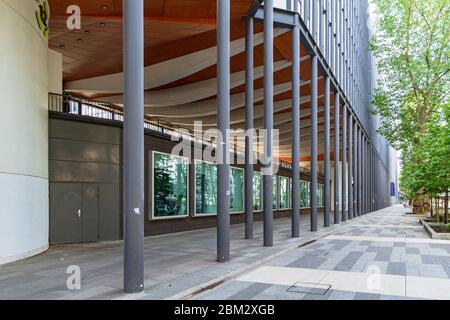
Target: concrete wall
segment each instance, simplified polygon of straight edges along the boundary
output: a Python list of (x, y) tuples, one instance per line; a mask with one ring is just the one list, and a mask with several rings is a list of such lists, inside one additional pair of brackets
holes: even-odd
[[(121, 129), (116, 126), (103, 125), (87, 122), (51, 118), (49, 124), (49, 164), (50, 172), (49, 177), (51, 186), (56, 190), (56, 184), (95, 184), (99, 187), (98, 208), (98, 241), (119, 240), (120, 194), (120, 134)], [(50, 216), (52, 220), (50, 224), (51, 228), (55, 226), (53, 217), (61, 213), (51, 209)], [(59, 228), (70, 228), (73, 226), (55, 225)], [(49, 234), (54, 235), (52, 228)]]
[(62, 77), (63, 73), (63, 58), (62, 54), (53, 50), (48, 49), (48, 92), (58, 94), (63, 94), (63, 81)]
[(37, 26), (35, 16), (36, 0), (0, 0), (0, 98), (0, 148), (2, 156), (0, 158), (0, 264), (27, 257), (45, 250), (48, 246), (48, 127), (47, 102), (48, 83), (47, 68), (47, 40)]

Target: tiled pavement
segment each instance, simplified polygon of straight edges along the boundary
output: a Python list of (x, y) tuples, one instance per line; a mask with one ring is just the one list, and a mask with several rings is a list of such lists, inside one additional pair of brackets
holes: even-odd
[(419, 298), (424, 299), (450, 299), (450, 241), (436, 241), (429, 238), (420, 225), (417, 218), (406, 216), (401, 206), (396, 206), (360, 217), (344, 228), (307, 246), (299, 248), (266, 263), (262, 266), (214, 289), (196, 296), (195, 299), (254, 299), (258, 300), (277, 299), (411, 299)]
[[(290, 239), (290, 219), (275, 219), (274, 228), (275, 247), (271, 248), (261, 247), (262, 223), (255, 223), (255, 240), (243, 240), (243, 225), (231, 226), (231, 262), (223, 264), (215, 262), (216, 230), (210, 229), (146, 238), (145, 243), (145, 292), (137, 295), (125, 295), (121, 292), (122, 284), (122, 242), (100, 244), (53, 247), (45, 253), (33, 258), (0, 267), (0, 299), (157, 299), (178, 298), (219, 299), (331, 299), (398, 298), (397, 296), (348, 291), (344, 286), (342, 291), (337, 283), (323, 295), (313, 295), (287, 291), (292, 284), (285, 286), (261, 282), (241, 281), (240, 277), (249, 271), (257, 271), (262, 266), (285, 267), (298, 270), (308, 274), (308, 270), (346, 272), (351, 275), (366, 271), (368, 266), (383, 273), (405, 277), (404, 274), (438, 278), (449, 278), (449, 266), (450, 244), (432, 244), (419, 225), (417, 219), (404, 216), (402, 207), (397, 206), (367, 215), (327, 229), (322, 228), (316, 233), (309, 232), (309, 216), (301, 216), (302, 238)], [(71, 291), (66, 288), (67, 267), (74, 265), (81, 267), (82, 290)], [(406, 239), (426, 239), (426, 243), (405, 243)], [(397, 238), (397, 241), (373, 241), (374, 236), (380, 239)], [(312, 244), (302, 247), (311, 241), (316, 241)], [(365, 237), (369, 240), (353, 237)]]
[[(0, 299), (156, 299), (181, 298), (188, 294), (198, 286), (204, 286), (233, 277), (267, 259), (308, 241), (335, 231), (344, 226), (322, 228), (316, 233), (310, 233), (309, 215), (302, 215), (300, 220), (302, 235), (301, 239), (290, 239), (290, 219), (274, 219), (274, 248), (262, 248), (262, 222), (256, 222), (254, 226), (255, 239), (251, 240), (243, 240), (244, 225), (235, 225), (231, 226), (231, 262), (221, 264), (216, 262), (216, 228), (146, 238), (144, 243), (145, 257), (145, 292), (137, 295), (123, 295), (122, 269), (123, 242), (58, 246), (51, 247), (47, 252), (32, 258), (0, 267)], [(66, 286), (66, 281), (69, 276), (66, 272), (69, 266), (80, 266), (82, 290), (69, 291)], [(319, 221), (323, 221), (323, 217), (319, 217)]]

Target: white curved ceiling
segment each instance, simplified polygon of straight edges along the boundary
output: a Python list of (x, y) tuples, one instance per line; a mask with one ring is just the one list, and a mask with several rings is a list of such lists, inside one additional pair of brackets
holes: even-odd
[[(148, 66), (144, 70), (144, 89), (147, 90), (167, 84), (183, 78), (213, 65), (217, 64), (217, 45), (206, 49)], [(65, 90), (69, 92), (96, 93), (110, 94), (111, 93), (123, 93), (123, 83), (124, 73), (118, 73), (74, 81), (70, 81), (65, 84)], [(241, 38), (230, 42), (230, 55), (234, 56), (245, 51), (245, 38)], [(259, 33), (254, 36), (254, 46), (260, 45), (263, 41), (263, 33)], [(274, 30), (274, 38), (289, 31), (288, 29), (278, 28)]]

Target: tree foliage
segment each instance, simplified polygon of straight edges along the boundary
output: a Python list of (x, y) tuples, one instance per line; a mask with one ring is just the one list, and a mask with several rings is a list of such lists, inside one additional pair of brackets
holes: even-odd
[(449, 177), (448, 166), (450, 137), (449, 132), (449, 79), (450, 67), (449, 44), (450, 26), (449, 14), (450, 0), (371, 0), (376, 7), (376, 15), (373, 37), (369, 46), (376, 59), (379, 74), (377, 87), (373, 97), (375, 109), (371, 111), (380, 116), (380, 127), (378, 132), (386, 137), (392, 146), (402, 153), (401, 189), (411, 198), (416, 197), (418, 193), (438, 193), (446, 191), (449, 186)]

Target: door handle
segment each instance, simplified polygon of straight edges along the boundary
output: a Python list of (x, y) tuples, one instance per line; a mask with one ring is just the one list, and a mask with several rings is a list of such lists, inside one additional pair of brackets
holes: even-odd
[(81, 218), (81, 210), (80, 208), (77, 212), (78, 219), (79, 218)]

